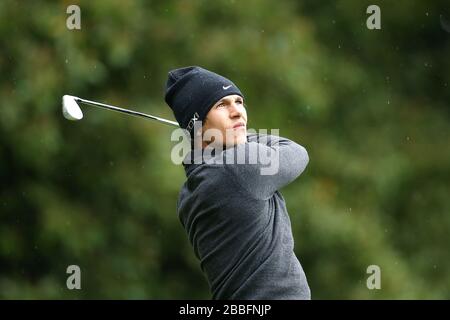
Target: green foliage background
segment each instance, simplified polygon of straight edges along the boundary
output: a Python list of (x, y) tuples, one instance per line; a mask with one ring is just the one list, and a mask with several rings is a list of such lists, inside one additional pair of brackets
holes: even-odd
[[(200, 65), (231, 78), (246, 95), (250, 128), (280, 128), (280, 134), (306, 146), (311, 162), (303, 175), (283, 191), (291, 217), (298, 255), (305, 269), (314, 299), (450, 299), (450, 203), (449, 92), (450, 74), (450, 34), (444, 29), (450, 18), (447, 1), (320, 1), (230, 0), (208, 1), (23, 1), (1, 0), (0, 11), (0, 298), (39, 299), (47, 298), (68, 299), (159, 299), (210, 298), (207, 283), (176, 215), (176, 199), (185, 177), (183, 168), (170, 162), (171, 127), (84, 107), (85, 120), (71, 123), (61, 116), (61, 95), (71, 94), (174, 119), (163, 99), (167, 71), (181, 66)], [(78, 264), (82, 271), (82, 291), (66, 289), (66, 266)], [(382, 30), (373, 31), (366, 29), (366, 8), (373, 3), (381, 7)], [(367, 268), (372, 263), (381, 266), (382, 290), (367, 290)], [(67, 7), (73, 3), (81, 7), (81, 30), (66, 29)]]

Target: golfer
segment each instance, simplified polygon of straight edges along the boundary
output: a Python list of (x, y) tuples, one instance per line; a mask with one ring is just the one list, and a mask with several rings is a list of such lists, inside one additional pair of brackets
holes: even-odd
[[(247, 115), (243, 95), (237, 86), (227, 78), (197, 66), (190, 66), (169, 71), (166, 87), (165, 100), (172, 110), (179, 124), (189, 132), (192, 142), (192, 149), (183, 162), (187, 178), (180, 192), (177, 207), (177, 213), (208, 281), (213, 299), (310, 299), (310, 290), (302, 267), (294, 252), (294, 243), (290, 220), (284, 199), (279, 190), (297, 178), (307, 166), (309, 159), (305, 148), (287, 139), (273, 135), (247, 134)], [(268, 155), (269, 161), (251, 161), (255, 153)], [(212, 145), (214, 150), (206, 160), (203, 156)], [(242, 153), (244, 161), (236, 161)], [(208, 134), (211, 130), (215, 135)]]

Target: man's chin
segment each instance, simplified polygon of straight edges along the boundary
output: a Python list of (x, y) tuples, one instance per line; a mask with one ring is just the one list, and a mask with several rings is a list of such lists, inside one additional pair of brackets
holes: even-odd
[(221, 142), (219, 141), (210, 143), (208, 146), (210, 148), (216, 148), (219, 146), (226, 149), (231, 148), (239, 144), (242, 144), (247, 142), (247, 138), (246, 133), (244, 133), (233, 137), (230, 139), (225, 139), (227, 140)]

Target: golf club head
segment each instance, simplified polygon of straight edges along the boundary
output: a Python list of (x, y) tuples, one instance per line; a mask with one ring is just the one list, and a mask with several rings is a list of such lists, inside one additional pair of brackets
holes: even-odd
[(76, 97), (69, 95), (64, 95), (62, 99), (62, 109), (64, 117), (69, 120), (74, 121), (80, 120), (83, 118), (83, 114), (80, 108), (75, 99)]

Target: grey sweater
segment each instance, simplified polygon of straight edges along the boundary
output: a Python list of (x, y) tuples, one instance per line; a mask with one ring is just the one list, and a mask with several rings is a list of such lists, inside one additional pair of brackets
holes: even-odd
[[(287, 139), (275, 136), (249, 134), (245, 143), (234, 146), (201, 163), (184, 164), (187, 178), (180, 192), (177, 207), (178, 215), (192, 245), (201, 267), (208, 280), (213, 299), (310, 299), (310, 290), (302, 267), (293, 250), (294, 246), (291, 224), (284, 200), (279, 190), (299, 176), (308, 164), (309, 158), (305, 148)], [(249, 157), (256, 149), (272, 155), (270, 159), (279, 161), (275, 174), (262, 174), (261, 168), (269, 166), (258, 159), (257, 163)], [(246, 158), (245, 164), (230, 164), (230, 158), (237, 160), (240, 155)], [(187, 158), (194, 159), (192, 153)]]

